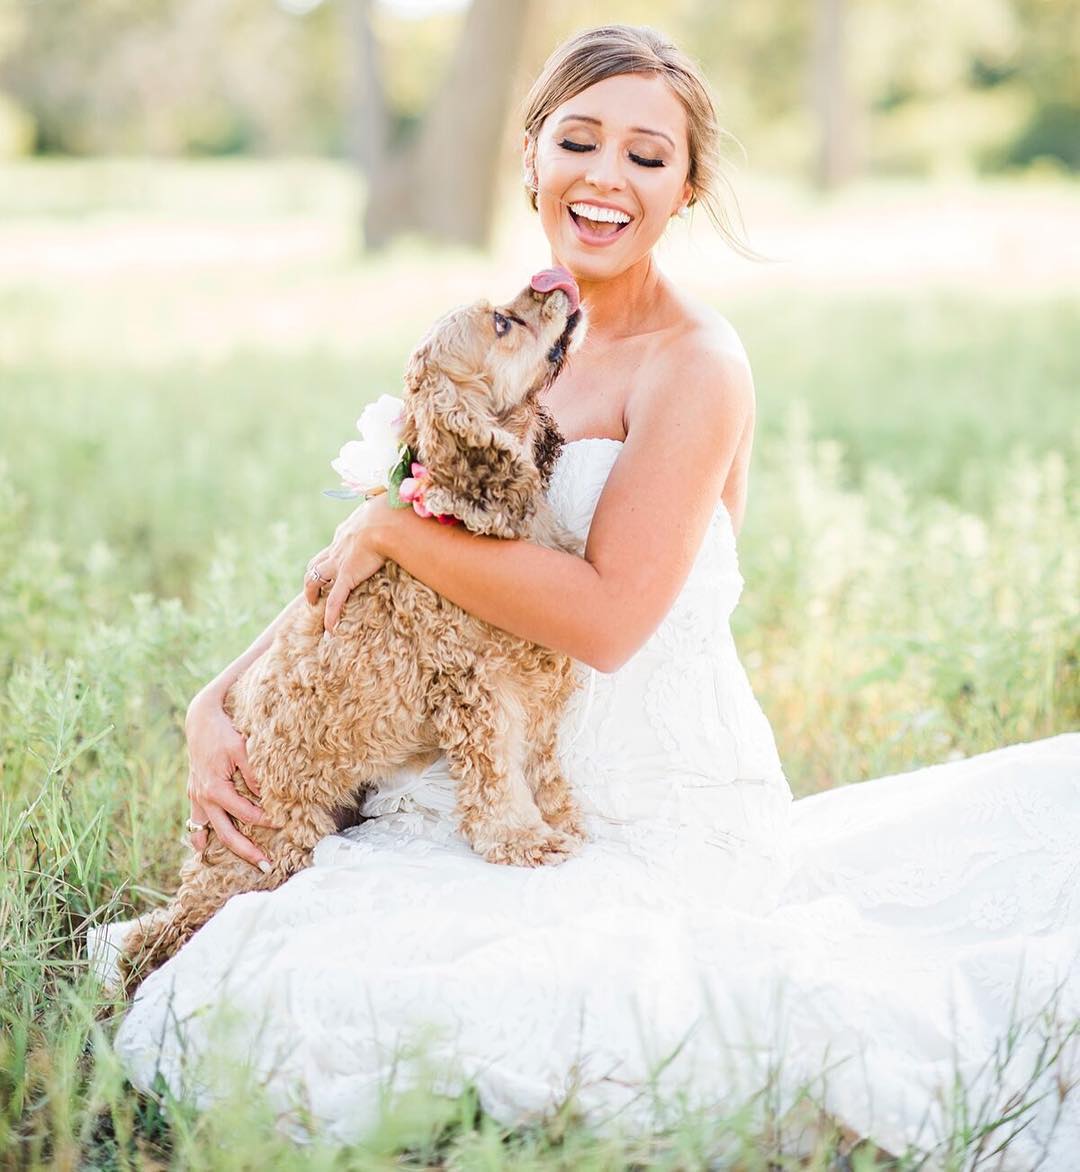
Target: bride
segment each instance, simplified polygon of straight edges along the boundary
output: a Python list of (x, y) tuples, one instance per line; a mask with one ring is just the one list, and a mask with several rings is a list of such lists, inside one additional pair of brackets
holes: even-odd
[[(523, 148), (526, 184), (557, 263), (574, 273), (591, 318), (587, 343), (549, 392), (548, 405), (567, 439), (549, 494), (564, 523), (588, 539), (584, 558), (437, 525), (376, 498), (360, 507), (309, 565), (308, 601), (328, 589), (328, 628), (351, 589), (390, 559), (482, 619), (575, 657), (584, 679), (560, 746), (592, 839), (579, 858), (538, 870), (489, 865), (469, 850), (455, 827), (453, 785), (441, 760), (420, 774), (391, 778), (367, 801), (364, 823), (318, 844), (313, 866), (273, 892), (239, 895), (141, 987), (117, 1034), (116, 1048), (136, 1086), (166, 1085), (205, 1104), (227, 1093), (230, 1062), (257, 1076), (286, 1127), (348, 1141), (363, 1135), (390, 1094), (422, 1081), (450, 1095), (473, 1083), (485, 1111), (509, 1125), (546, 1113), (569, 1096), (594, 1127), (662, 1127), (668, 1110), (737, 1108), (772, 1079), (782, 1108), (807, 1091), (824, 1111), (894, 1154), (944, 1144), (963, 1106), (992, 1151), (1011, 1137), (1001, 1167), (1075, 1169), (1080, 1135), (1080, 735), (1064, 735), (793, 801), (767, 724), (737, 657), (728, 622), (742, 587), (735, 542), (745, 509), (756, 405), (748, 361), (731, 325), (669, 283), (651, 253), (669, 219), (702, 202), (726, 232), (715, 202), (717, 121), (703, 78), (689, 59), (652, 30), (613, 25), (581, 33), (554, 52), (529, 95)], [(231, 681), (269, 646), (275, 623), (193, 700), (188, 713), (192, 847), (202, 850), (210, 832), (255, 866), (262, 856), (231, 820), (263, 818), (229, 783), (235, 766), (259, 789), (220, 702)], [(91, 942), (99, 963), (125, 928), (114, 924)]]

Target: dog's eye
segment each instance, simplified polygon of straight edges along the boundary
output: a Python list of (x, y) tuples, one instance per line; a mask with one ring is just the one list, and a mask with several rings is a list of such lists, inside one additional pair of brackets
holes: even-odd
[(496, 311), (494, 314), (494, 323), (496, 335), (501, 337), (506, 335), (510, 331), (511, 325), (510, 320), (503, 315)]

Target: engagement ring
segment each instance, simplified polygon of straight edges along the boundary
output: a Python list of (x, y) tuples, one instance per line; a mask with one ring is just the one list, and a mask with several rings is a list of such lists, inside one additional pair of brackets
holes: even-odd
[(189, 817), (186, 823), (187, 831), (190, 833), (198, 833), (207, 829), (208, 823), (196, 823)]

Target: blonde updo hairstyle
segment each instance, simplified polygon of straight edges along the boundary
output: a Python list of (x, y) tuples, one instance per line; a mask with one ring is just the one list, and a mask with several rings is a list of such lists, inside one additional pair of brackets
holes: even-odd
[[(688, 205), (703, 204), (717, 229), (734, 250), (748, 259), (764, 259), (746, 245), (732, 226), (728, 213), (718, 193), (722, 187), (729, 195), (738, 217), (738, 204), (730, 183), (720, 167), (719, 146), (722, 137), (734, 137), (721, 129), (706, 82), (698, 66), (662, 34), (649, 27), (612, 24), (585, 30), (568, 39), (551, 54), (525, 99), (524, 129), (534, 143), (547, 116), (564, 102), (606, 78), (632, 73), (661, 75), (686, 109), (689, 156), (688, 180), (693, 191)], [(526, 185), (526, 192), (533, 210), (537, 210), (536, 191)]]

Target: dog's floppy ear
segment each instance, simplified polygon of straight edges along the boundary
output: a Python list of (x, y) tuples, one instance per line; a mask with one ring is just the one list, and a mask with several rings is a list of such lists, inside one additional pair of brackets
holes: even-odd
[(428, 471), (428, 484), (423, 501), (432, 512), (455, 515), (473, 532), (508, 538), (525, 536), (543, 486), (541, 476), (530, 454), (510, 432), (491, 421), (485, 410), (490, 391), (479, 381), (453, 381), (445, 372), (429, 368), (418, 372), (416, 380), (409, 388), (409, 399), (419, 455)]
[(545, 407), (536, 405), (536, 417), (532, 441), (533, 459), (539, 474), (542, 486), (547, 489), (565, 442), (564, 438), (553, 418)]

